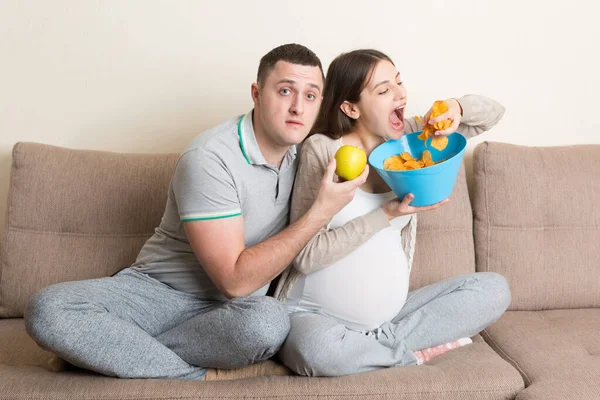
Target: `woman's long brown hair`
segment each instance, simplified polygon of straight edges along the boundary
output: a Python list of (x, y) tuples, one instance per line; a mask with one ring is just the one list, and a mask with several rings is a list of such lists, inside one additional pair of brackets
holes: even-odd
[(372, 49), (361, 49), (339, 55), (333, 60), (328, 69), (324, 89), (322, 104), (315, 123), (309, 135), (319, 133), (324, 134), (333, 139), (338, 139), (345, 134), (351, 132), (356, 121), (345, 114), (340, 107), (345, 101), (355, 103), (359, 101), (361, 93), (369, 81), (378, 62), (382, 60), (387, 60), (393, 64), (392, 60), (382, 52)]

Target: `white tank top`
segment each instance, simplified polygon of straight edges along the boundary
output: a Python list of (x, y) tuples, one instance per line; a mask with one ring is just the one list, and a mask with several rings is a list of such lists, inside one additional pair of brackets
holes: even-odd
[[(285, 304), (295, 311), (319, 311), (338, 319), (349, 328), (361, 331), (373, 330), (396, 316), (404, 305), (408, 291), (409, 281), (408, 261), (401, 245), (401, 230), (410, 221), (410, 216), (402, 216), (391, 220), (391, 226), (377, 232), (363, 244), (340, 260), (319, 271), (306, 275), (299, 276)], [(387, 201), (396, 197), (392, 192), (377, 194), (369, 193), (357, 189), (354, 199), (334, 216), (327, 228), (332, 229), (342, 226), (353, 219), (366, 214), (378, 208)]]

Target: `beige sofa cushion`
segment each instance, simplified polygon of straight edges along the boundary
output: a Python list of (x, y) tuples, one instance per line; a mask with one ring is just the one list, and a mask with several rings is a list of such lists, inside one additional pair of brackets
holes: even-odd
[(523, 393), (519, 394), (518, 399), (543, 399), (547, 400), (580, 399), (600, 399), (600, 309), (572, 309), (570, 310), (523, 311), (509, 311), (483, 333), (486, 340), (495, 349), (521, 371), (528, 387)]
[(473, 235), (472, 213), (465, 173), (464, 165), (462, 164), (449, 203), (436, 210), (418, 214), (417, 234), (415, 255), (411, 275), (411, 290), (457, 275), (475, 273), (475, 261)]
[(52, 370), (49, 364), (50, 360), (54, 358), (53, 354), (42, 349), (27, 335), (22, 317), (17, 319), (0, 319), (0, 364), (16, 366), (23, 365), (32, 365), (41, 367)]
[[(385, 385), (388, 379), (398, 376), (410, 390), (406, 398), (416, 398), (416, 394), (423, 390), (426, 398), (435, 398), (437, 391), (454, 399), (457, 392), (461, 393), (460, 398), (477, 398), (478, 394), (490, 392), (492, 398), (510, 398), (509, 394), (517, 392), (524, 385), (518, 372), (496, 354), (478, 335), (474, 340), (475, 344), (449, 353), (432, 361), (427, 365), (416, 368), (396, 368), (371, 374), (371, 377), (362, 381), (371, 384), (371, 391), (380, 392), (380, 385)], [(50, 371), (62, 371), (54, 375), (58, 381), (63, 381), (73, 373), (81, 374), (84, 383), (94, 379), (103, 379), (99, 375), (84, 371), (59, 361), (50, 353), (40, 349), (26, 333), (23, 319), (2, 319), (0, 323), (0, 376), (2, 372), (2, 365), (19, 366), (35, 366)], [(211, 370), (206, 380), (231, 380), (270, 376), (280, 376), (291, 375), (290, 371), (279, 363), (270, 360), (247, 367), (229, 370)], [(110, 385), (121, 386), (121, 395), (136, 392), (143, 381), (129, 381), (136, 384), (115, 384), (111, 378)], [(158, 393), (163, 396), (173, 396), (178, 393), (171, 381), (164, 381), (167, 388)], [(86, 393), (95, 397), (110, 398), (111, 391), (104, 392), (97, 388), (91, 389)], [(323, 394), (328, 386), (322, 385), (328, 380), (317, 380), (316, 394)], [(6, 391), (18, 398), (28, 392), (23, 387), (21, 391)], [(38, 376), (45, 377), (44, 373), (36, 369), (26, 369), (33, 373), (31, 377)], [(278, 393), (276, 385), (270, 388), (264, 388), (262, 393)], [(453, 371), (466, 370), (466, 374), (459, 379)], [(80, 393), (85, 393), (85, 384), (75, 386)], [(5, 370), (11, 378), (18, 369)], [(439, 381), (433, 386), (428, 388), (428, 382)], [(482, 368), (481, 376), (477, 377), (477, 368)], [(468, 387), (468, 383), (475, 384), (473, 388)], [(150, 390), (146, 398), (152, 398)], [(27, 387), (32, 384), (27, 378)], [(306, 394), (308, 388), (303, 386)], [(0, 383), (0, 394), (3, 387)], [(344, 378), (347, 382), (352, 378)], [(445, 388), (443, 383), (450, 386)]]
[[(0, 256), (0, 317), (20, 317), (30, 296), (43, 287), (58, 282), (109, 276), (134, 261), (141, 247), (159, 224), (166, 203), (168, 184), (178, 155), (144, 155), (75, 150), (33, 143), (18, 143), (14, 148), (8, 209), (9, 213)], [(463, 165), (460, 172), (449, 204), (433, 212), (421, 214), (419, 219), (415, 257), (411, 283), (412, 288), (423, 286), (451, 276), (475, 272), (471, 209)]]
[(129, 265), (134, 261), (141, 247), (159, 224), (166, 202), (168, 185), (177, 157), (173, 155), (122, 154), (92, 151), (73, 150), (33, 143), (19, 143), (14, 146), (8, 204), (8, 216), (0, 256), (0, 317), (20, 317), (30, 296), (43, 287), (58, 282), (108, 276)]
[[(475, 338), (475, 343), (445, 354), (422, 366), (394, 368), (339, 378), (308, 378), (293, 376), (254, 376), (263, 374), (280, 375), (285, 371), (283, 367), (271, 361), (246, 368), (229, 371), (219, 370), (217, 379), (239, 379), (234, 381), (197, 382), (170, 380), (138, 380), (109, 378), (71, 367), (62, 372), (50, 372), (46, 358), (48, 354), (35, 348), (31, 339), (25, 335), (21, 319), (9, 320), (0, 320), (0, 344), (10, 337), (15, 348), (14, 357), (5, 358), (1, 356), (4, 348), (0, 348), (0, 398), (21, 399), (42, 398), (50, 400), (92, 399), (208, 399), (273, 398), (294, 399), (298, 398), (349, 399), (413, 399), (417, 400), (438, 399), (512, 399), (524, 386), (523, 380), (517, 371), (490, 348), (479, 336)], [(17, 347), (22, 355), (17, 356)]]
[(529, 147), (507, 144), (483, 142), (474, 151), (474, 177), (473, 206), (477, 269), (481, 271), (495, 271), (509, 279), (512, 295), (511, 310), (539, 310), (546, 309), (600, 307), (600, 291), (597, 286), (600, 281), (600, 145), (585, 145), (562, 147)]

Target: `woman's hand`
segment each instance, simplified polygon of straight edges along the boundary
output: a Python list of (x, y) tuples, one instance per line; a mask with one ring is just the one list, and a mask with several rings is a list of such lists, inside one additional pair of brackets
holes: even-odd
[(459, 125), (462, 118), (462, 108), (459, 102), (455, 98), (452, 98), (444, 100), (448, 106), (448, 111), (434, 118), (430, 118), (433, 108), (429, 109), (424, 118), (424, 124), (427, 125), (427, 124), (432, 125), (440, 121), (449, 119), (452, 123), (450, 127), (446, 129), (437, 131), (433, 133), (433, 136), (446, 136), (456, 131)]
[(434, 210), (440, 207), (449, 202), (449, 199), (447, 198), (438, 203), (429, 206), (419, 207), (410, 206), (409, 203), (414, 199), (414, 195), (408, 193), (401, 202), (398, 198), (388, 201), (382, 207), (383, 211), (387, 216), (389, 220), (403, 215), (407, 215), (416, 213)]

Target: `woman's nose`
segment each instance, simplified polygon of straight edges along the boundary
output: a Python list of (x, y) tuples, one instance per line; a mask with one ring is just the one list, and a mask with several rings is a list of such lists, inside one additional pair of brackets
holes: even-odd
[(406, 96), (406, 90), (405, 90), (403, 85), (397, 85), (394, 90), (394, 98), (395, 100), (399, 100), (405, 98)]

